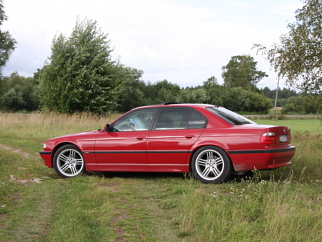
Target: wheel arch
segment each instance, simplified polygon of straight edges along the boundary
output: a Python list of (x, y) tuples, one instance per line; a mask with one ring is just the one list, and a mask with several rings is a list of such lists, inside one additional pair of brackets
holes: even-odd
[[(200, 146), (195, 149), (191, 156), (189, 165), (189, 169), (192, 174), (199, 180), (203, 183), (216, 183), (216, 184), (228, 181), (231, 176), (233, 170), (234, 170), (232, 161), (227, 151), (221, 147), (211, 144)], [(207, 159), (207, 164), (209, 162), (209, 166), (205, 164), (206, 160), (203, 160), (201, 165), (196, 165), (199, 155), (204, 156), (205, 150), (208, 154), (208, 149), (209, 151), (217, 153), (216, 155), (220, 156), (220, 162), (217, 167), (216, 162), (212, 157), (210, 160)], [(208, 177), (208, 174), (212, 174), (209, 172), (212, 172), (215, 177)], [(202, 174), (204, 170), (207, 173)], [(199, 167), (203, 167), (202, 171)]]
[(219, 143), (202, 143), (197, 146), (196, 145), (192, 151), (189, 161), (189, 171), (191, 172), (192, 163), (194, 155), (199, 150), (207, 146), (217, 147), (225, 152), (233, 168), (234, 168), (234, 165), (229, 154), (224, 147), (228, 147), (226, 145), (222, 145)]
[(82, 151), (80, 147), (77, 145), (71, 142), (64, 142), (57, 144), (52, 151), (51, 159), (51, 163), (53, 167), (53, 162), (55, 154), (59, 148), (63, 147), (61, 146), (69, 145), (73, 145), (79, 149), (81, 151)]

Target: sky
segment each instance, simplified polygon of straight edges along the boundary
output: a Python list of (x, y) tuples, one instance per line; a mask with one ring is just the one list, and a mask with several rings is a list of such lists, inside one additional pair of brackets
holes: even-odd
[[(265, 72), (270, 76), (261, 80), (258, 84), (259, 88), (268, 87), (275, 90), (277, 81), (277, 74), (272, 70), (268, 61), (252, 47), (256, 44), (261, 44), (270, 47), (275, 43), (279, 44), (279, 37), (288, 32), (287, 24), (295, 22), (295, 11), (303, 6), (303, 2), (299, 0), (271, 0), (267, 1), (251, 0), (82, 0), (3, 0), (4, 10), (8, 18), (0, 29), (7, 30), (17, 41), (16, 48), (2, 72), (5, 77), (17, 71), (21, 76), (32, 77), (35, 72), (43, 67), (51, 54), (51, 45), (55, 36), (61, 34), (69, 37), (75, 26), (78, 19), (83, 20), (87, 19), (96, 20), (102, 31), (107, 34), (113, 49), (112, 56), (126, 66), (143, 70), (142, 80), (153, 83), (164, 80), (177, 84), (182, 87), (203, 85), (203, 82), (212, 76), (216, 77), (219, 83), (224, 84), (221, 75), (223, 66), (227, 65), (232, 56), (241, 55), (251, 55), (257, 63), (257, 69)], [(284, 81), (280, 79), (280, 86), (284, 88)]]

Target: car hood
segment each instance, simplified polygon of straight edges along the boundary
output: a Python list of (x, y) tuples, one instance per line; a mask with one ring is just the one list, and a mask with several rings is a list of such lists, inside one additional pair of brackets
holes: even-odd
[(59, 139), (71, 137), (83, 136), (94, 135), (92, 134), (97, 134), (101, 131), (95, 130), (91, 131), (88, 131), (76, 133), (68, 134), (57, 137), (51, 139), (49, 140)]

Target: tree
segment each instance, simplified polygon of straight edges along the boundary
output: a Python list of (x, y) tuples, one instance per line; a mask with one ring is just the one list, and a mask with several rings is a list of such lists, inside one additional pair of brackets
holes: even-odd
[[(0, 30), (0, 71), (3, 66), (4, 66), (9, 58), (9, 57), (14, 50), (15, 48), (16, 40), (13, 38), (12, 37), (8, 31), (4, 31)], [(5, 20), (7, 20), (7, 17), (3, 9), (4, 8), (3, 5), (2, 0), (0, 0), (0, 26), (2, 25)], [(0, 73), (1, 75), (1, 71)]]
[(305, 92), (320, 94), (322, 93), (322, 0), (303, 0), (304, 6), (296, 11), (296, 22), (288, 24), (289, 32), (280, 37), (280, 44), (274, 44), (270, 49), (257, 43), (254, 47), (258, 49), (258, 51), (265, 55), (280, 78), (285, 78), (287, 84), (298, 88)]
[(3, 93), (0, 97), (0, 109), (8, 111), (17, 111), (22, 110), (31, 111), (35, 110), (39, 108), (39, 103), (38, 86), (34, 79), (29, 77), (27, 78), (20, 76), (17, 72), (10, 74), (10, 77), (4, 77), (2, 81), (4, 88)]
[(223, 94), (222, 98), (224, 107), (234, 111), (259, 112), (263, 113), (267, 112), (269, 108), (273, 106), (271, 101), (267, 98), (261, 94), (246, 90), (241, 87), (236, 87), (234, 88), (226, 88), (226, 89)]
[(219, 85), (219, 84), (215, 76), (211, 76), (211, 77), (207, 79), (208, 80), (203, 82), (203, 87), (206, 91), (207, 99), (208, 102), (212, 104), (221, 105), (223, 104), (223, 101), (221, 97), (223, 92), (224, 87)]
[(154, 85), (149, 82), (148, 83), (144, 90), (144, 95), (146, 99), (147, 104), (153, 104), (171, 102), (179, 102), (180, 86), (176, 84), (174, 84), (166, 80), (162, 80), (164, 81), (157, 81)]
[(203, 87), (207, 90), (209, 90), (215, 88), (219, 86), (218, 82), (215, 76), (211, 76), (211, 77), (207, 79), (208, 80), (203, 82)]
[(287, 99), (286, 104), (284, 109), (282, 109), (282, 114), (294, 113), (303, 114), (303, 115), (308, 114), (316, 114), (318, 111), (318, 107), (316, 104), (316, 98), (319, 98), (315, 95), (303, 95), (299, 96), (294, 96)]
[(210, 100), (209, 95), (208, 97), (206, 93), (207, 91), (203, 88), (196, 88), (192, 89), (188, 88), (190, 89), (185, 89), (181, 90), (180, 95), (179, 102), (184, 103), (208, 103)]
[(121, 88), (121, 95), (119, 101), (119, 105), (117, 108), (118, 111), (123, 112), (128, 111), (133, 108), (144, 105), (144, 95), (145, 83), (141, 80), (139, 79), (143, 76), (143, 72), (144, 71), (129, 67), (126, 67), (122, 69), (122, 79), (124, 79), (124, 83)]
[(263, 78), (269, 76), (264, 72), (260, 71), (256, 69), (257, 62), (255, 62), (254, 58), (249, 55), (243, 55), (241, 56), (233, 56), (227, 65), (222, 67), (223, 73), (222, 71), (222, 76), (224, 80), (224, 86), (232, 88), (233, 87), (241, 87), (247, 90), (251, 90), (255, 91), (257, 83)]
[[(276, 101), (278, 102), (282, 100), (280, 99), (284, 100), (288, 99), (289, 98), (294, 96), (298, 96), (299, 95), (296, 91), (289, 88), (285, 88), (285, 87), (282, 89), (279, 88), (278, 92), (279, 98), (279, 100)], [(260, 89), (261, 91), (266, 97), (274, 100), (276, 95), (276, 89), (272, 90), (271, 91), (268, 87), (264, 87), (266, 88)], [(278, 106), (280, 107), (281, 101)], [(284, 102), (283, 100), (282, 102)]]
[(43, 69), (37, 75), (39, 78), (41, 90), (41, 102), (44, 108), (47, 109), (65, 113), (71, 113), (75, 111), (86, 111), (100, 114), (106, 111), (115, 109), (121, 90), (122, 79), (121, 75), (123, 67), (117, 62), (111, 60), (111, 54), (112, 50), (106, 36), (97, 25), (96, 21), (90, 20), (80, 21), (78, 20), (74, 29), (69, 39), (61, 34), (53, 39), (52, 48), (52, 53)]

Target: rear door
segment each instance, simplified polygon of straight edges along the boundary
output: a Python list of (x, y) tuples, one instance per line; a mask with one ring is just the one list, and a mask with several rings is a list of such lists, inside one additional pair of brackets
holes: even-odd
[(185, 161), (192, 155), (189, 151), (192, 146), (197, 140), (207, 124), (205, 117), (195, 110), (191, 108), (183, 107), (166, 107), (161, 109), (161, 111), (148, 137), (147, 148), (147, 155), (148, 163), (152, 170), (157, 171), (180, 172), (186, 172), (189, 168), (189, 163)]

